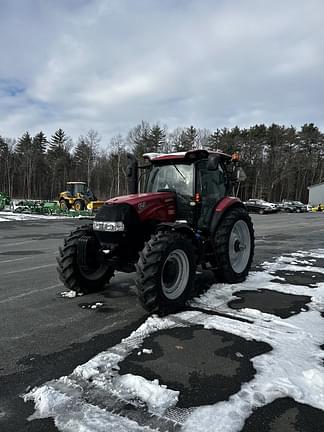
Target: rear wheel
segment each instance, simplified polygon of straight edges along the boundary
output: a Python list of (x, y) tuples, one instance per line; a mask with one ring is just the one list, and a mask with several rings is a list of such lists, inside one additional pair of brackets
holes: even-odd
[(167, 313), (174, 312), (182, 308), (190, 297), (193, 291), (196, 266), (195, 257), (195, 249), (191, 240), (185, 235), (178, 232), (170, 231), (161, 231), (153, 235), (140, 254), (140, 257), (136, 266), (137, 271), (136, 282), (139, 299), (142, 305), (147, 311), (152, 312)]
[[(106, 263), (101, 260), (98, 253), (99, 249), (99, 244), (95, 236), (91, 225), (84, 225), (71, 232), (68, 238), (65, 239), (63, 248), (59, 248), (59, 255), (57, 258), (58, 265), (57, 269), (60, 279), (68, 289), (81, 293), (87, 293), (93, 291), (97, 291), (101, 289), (109, 282), (114, 273), (113, 269)], [(83, 242), (82, 248), (80, 248), (80, 242)]]
[(214, 238), (216, 255), (216, 262), (217, 268), (215, 275), (218, 280), (229, 283), (236, 283), (244, 281), (251, 267), (254, 251), (254, 232), (251, 219), (247, 211), (243, 208), (234, 208), (233, 210), (229, 210), (220, 223)]

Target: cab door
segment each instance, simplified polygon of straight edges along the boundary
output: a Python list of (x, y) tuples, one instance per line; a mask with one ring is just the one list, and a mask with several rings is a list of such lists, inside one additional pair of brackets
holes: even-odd
[(202, 160), (196, 163), (196, 190), (200, 195), (200, 205), (198, 211), (197, 224), (199, 229), (204, 230), (209, 230), (212, 217), (215, 207), (219, 201), (227, 195), (228, 185), (228, 179), (224, 168), (220, 162), (216, 170), (207, 170), (207, 160)]

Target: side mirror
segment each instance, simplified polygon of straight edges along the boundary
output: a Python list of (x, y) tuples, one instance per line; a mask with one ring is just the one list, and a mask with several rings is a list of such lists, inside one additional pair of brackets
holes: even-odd
[(220, 158), (220, 156), (216, 154), (210, 154), (208, 157), (207, 166), (207, 170), (211, 171), (215, 171), (218, 169)]

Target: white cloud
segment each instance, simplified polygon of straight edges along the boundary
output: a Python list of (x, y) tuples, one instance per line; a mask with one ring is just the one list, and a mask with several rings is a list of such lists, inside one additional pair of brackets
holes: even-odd
[[(7, 136), (19, 136), (26, 130), (36, 133), (41, 129), (50, 135), (60, 126), (75, 138), (91, 128), (97, 129), (106, 142), (114, 133), (123, 133), (142, 120), (159, 121), (173, 127), (193, 124), (198, 127), (248, 126), (259, 122), (301, 125), (306, 122), (314, 122), (323, 129), (323, 77), (324, 55), (321, 47), (324, 31), (321, 20), (324, 10), (324, 4), (320, 0), (275, 2), (252, 0), (244, 2), (185, 1), (113, 0), (34, 1), (0, 0), (3, 26), (0, 31), (0, 47), (2, 54), (0, 69), (0, 134)], [(1, 90), (9, 81), (17, 83), (23, 90), (14, 95)]]

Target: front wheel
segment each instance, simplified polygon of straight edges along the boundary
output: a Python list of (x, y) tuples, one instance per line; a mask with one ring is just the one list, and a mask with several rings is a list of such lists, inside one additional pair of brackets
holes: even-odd
[(242, 208), (234, 208), (233, 210), (229, 210), (224, 216), (218, 228), (214, 237), (215, 255), (217, 268), (215, 275), (219, 281), (230, 283), (236, 283), (244, 281), (251, 267), (254, 251), (254, 233), (252, 221), (246, 209)]
[[(99, 244), (95, 236), (91, 225), (84, 225), (71, 232), (67, 239), (65, 239), (63, 248), (59, 248), (59, 254), (57, 258), (58, 265), (57, 269), (60, 279), (68, 289), (81, 293), (87, 293), (100, 290), (108, 283), (114, 272), (109, 265), (101, 260), (99, 254)], [(82, 242), (82, 249), (79, 247)], [(82, 254), (82, 260), (80, 257)]]
[(195, 251), (193, 243), (186, 235), (173, 231), (159, 231), (157, 234), (153, 235), (140, 254), (140, 257), (136, 266), (137, 271), (136, 278), (136, 283), (139, 299), (143, 307), (149, 312), (170, 313), (174, 312), (182, 308), (190, 297), (193, 291), (196, 266)]

